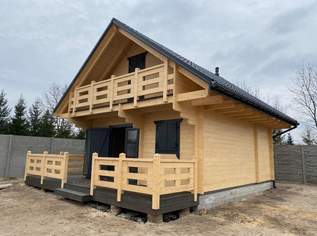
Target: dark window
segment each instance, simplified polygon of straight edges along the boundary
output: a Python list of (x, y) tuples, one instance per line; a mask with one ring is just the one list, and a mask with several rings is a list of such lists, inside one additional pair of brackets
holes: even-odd
[(178, 120), (171, 120), (155, 121), (156, 127), (156, 138), (155, 151), (156, 153), (169, 154), (176, 154), (179, 159), (179, 149), (180, 125), (181, 119), (176, 119)]
[(132, 157), (136, 158), (138, 157), (139, 139), (139, 129), (135, 128), (127, 128), (126, 131), (125, 148), (125, 150), (127, 157)]
[(129, 73), (134, 72), (136, 68), (143, 69), (145, 68), (145, 62), (146, 52), (144, 53), (142, 53), (128, 58), (129, 66), (128, 71)]

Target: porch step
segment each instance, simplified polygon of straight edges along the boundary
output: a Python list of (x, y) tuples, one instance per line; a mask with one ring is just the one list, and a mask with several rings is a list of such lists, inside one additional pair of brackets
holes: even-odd
[(56, 189), (55, 192), (56, 194), (63, 197), (63, 198), (72, 200), (83, 203), (88, 202), (92, 200), (92, 197), (87, 193), (79, 191), (69, 189), (65, 188), (64, 189), (58, 188), (60, 189)]
[(64, 189), (67, 189), (80, 192), (85, 193), (89, 195), (90, 191), (90, 188), (89, 187), (81, 186), (75, 184), (65, 183), (64, 185)]

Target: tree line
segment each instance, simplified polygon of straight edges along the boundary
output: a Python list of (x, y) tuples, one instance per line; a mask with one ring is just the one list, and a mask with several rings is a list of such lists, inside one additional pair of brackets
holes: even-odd
[(11, 108), (8, 103), (7, 95), (3, 89), (0, 93), (0, 134), (24, 135), (27, 136), (53, 137), (62, 138), (84, 138), (84, 132), (73, 125), (64, 119), (53, 116), (53, 110), (66, 89), (54, 84), (45, 92), (43, 99), (38, 98), (28, 107), (25, 100), (21, 94), (15, 106)]

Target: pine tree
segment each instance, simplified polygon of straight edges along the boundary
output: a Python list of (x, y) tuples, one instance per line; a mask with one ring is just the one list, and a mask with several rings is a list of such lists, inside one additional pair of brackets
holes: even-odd
[(40, 106), (41, 108), (41, 102), (38, 98), (34, 103), (29, 110), (29, 115), (30, 131), (30, 135), (35, 136), (40, 136), (41, 120), (41, 116), (42, 112)]
[(8, 105), (8, 101), (7, 101), (5, 92), (2, 90), (0, 94), (0, 134), (7, 134), (9, 130), (9, 121), (10, 109)]
[(312, 132), (310, 128), (307, 128), (306, 127), (305, 132), (302, 136), (302, 141), (307, 145), (312, 145), (316, 143), (316, 141), (313, 136), (312, 133)]
[(73, 137), (72, 133), (73, 134), (72, 124), (70, 124), (67, 120), (59, 118), (58, 119), (58, 125), (56, 125), (56, 132), (55, 136), (59, 138), (71, 138)]
[(54, 119), (49, 111), (50, 110), (46, 110), (42, 117), (41, 116), (39, 131), (39, 136), (46, 137), (53, 137), (55, 133), (54, 123)]
[(22, 96), (21, 96), (18, 101), (18, 102), (15, 106), (14, 112), (14, 116), (12, 117), (10, 127), (9, 125), (9, 130), (10, 134), (23, 135), (29, 135), (28, 129), (29, 127), (28, 121), (26, 115), (26, 106), (25, 101)]
[(82, 129), (78, 129), (80, 130), (76, 133), (75, 138), (80, 139), (85, 139), (85, 135), (86, 135), (85, 131)]
[(287, 144), (290, 145), (294, 145), (294, 142), (292, 137), (290, 133), (288, 133), (287, 138)]

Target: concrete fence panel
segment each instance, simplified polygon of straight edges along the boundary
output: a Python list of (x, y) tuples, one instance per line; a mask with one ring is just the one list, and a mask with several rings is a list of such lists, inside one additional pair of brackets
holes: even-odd
[(30, 150), (34, 153), (40, 153), (44, 151), (48, 151), (50, 153), (69, 152), (69, 153), (82, 154), (84, 153), (84, 145), (85, 141), (77, 139), (68, 139), (40, 137), (23, 136), (7, 135), (0, 135), (0, 177), (22, 177), (24, 173), (25, 161), (27, 151)]
[(275, 176), (276, 180), (306, 183), (317, 183), (317, 145), (276, 145), (274, 148), (275, 170)]

